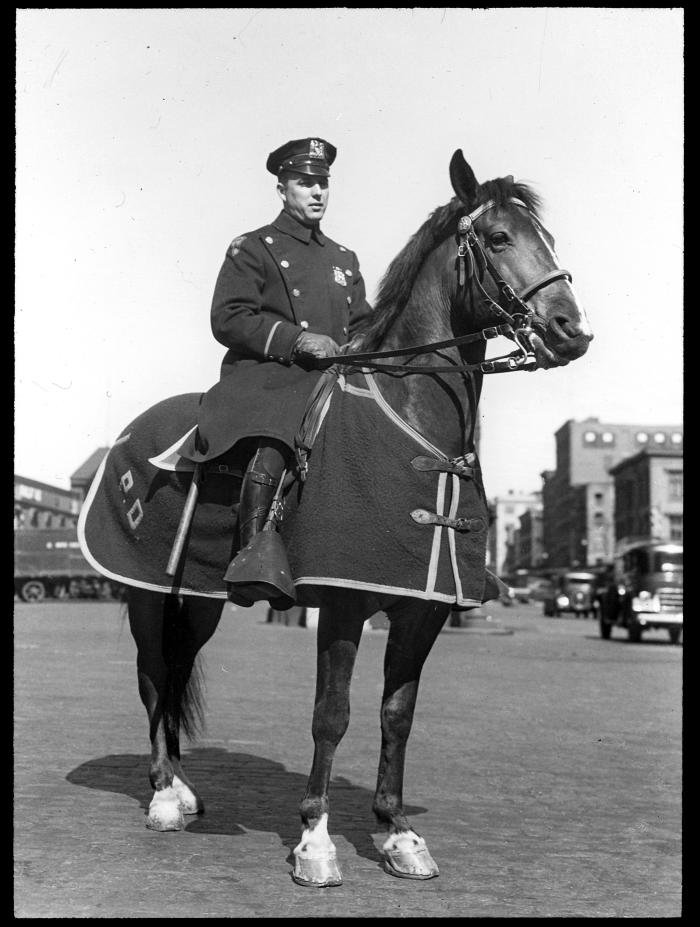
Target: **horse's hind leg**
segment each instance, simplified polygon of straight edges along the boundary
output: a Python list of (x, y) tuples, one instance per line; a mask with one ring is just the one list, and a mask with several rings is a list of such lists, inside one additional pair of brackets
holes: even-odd
[(317, 638), (317, 679), (312, 731), (315, 746), (312, 768), (300, 809), (303, 827), (301, 841), (294, 850), (295, 864), (293, 878), (298, 884), (313, 887), (328, 887), (342, 884), (342, 876), (337, 862), (335, 849), (328, 832), (329, 797), (328, 792), (334, 755), (349, 723), (349, 698), (352, 675), (365, 617), (361, 596), (347, 593), (333, 608), (320, 608)]
[(183, 814), (203, 812), (203, 805), (193, 786), (182, 771), (179, 742), (180, 730), (193, 735), (201, 708), (197, 699), (196, 676), (193, 672), (196, 654), (215, 631), (223, 607), (220, 601), (202, 598), (188, 599), (133, 588), (128, 591), (128, 609), (131, 631), (137, 646), (137, 667), (139, 694), (148, 714), (151, 751), (149, 778), (155, 792), (149, 808), (146, 826), (159, 831), (178, 830), (184, 826)]
[(438, 606), (412, 601), (389, 610), (390, 626), (385, 654), (384, 671), (385, 678), (381, 710), (382, 743), (376, 790), (373, 805), (376, 817), (388, 827), (388, 838), (383, 846), (386, 871), (403, 878), (428, 879), (438, 875), (439, 871), (422, 837), (417, 834), (406, 817), (403, 806), (403, 782), (406, 748), (413, 720), (420, 676), (426, 658), (447, 618), (449, 606)]

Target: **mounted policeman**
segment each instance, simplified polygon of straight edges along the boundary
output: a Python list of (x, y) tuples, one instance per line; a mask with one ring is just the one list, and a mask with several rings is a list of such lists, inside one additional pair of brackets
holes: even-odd
[(197, 429), (180, 453), (198, 463), (213, 460), (232, 449), (245, 460), (238, 515), (239, 551), (226, 572), (230, 600), (247, 606), (271, 592), (266, 586), (241, 590), (230, 582), (249, 544), (263, 527), (282, 476), (292, 463), (295, 437), (310, 395), (322, 372), (314, 367), (318, 360), (336, 355), (371, 311), (355, 252), (327, 237), (319, 227), (328, 205), (330, 168), (336, 157), (336, 148), (320, 137), (289, 141), (270, 154), (265, 167), (277, 178), (277, 192), (284, 206), (274, 222), (235, 238), (230, 244), (216, 282), (211, 311), (211, 326), (215, 338), (228, 349), (221, 366), (220, 381), (202, 397)]

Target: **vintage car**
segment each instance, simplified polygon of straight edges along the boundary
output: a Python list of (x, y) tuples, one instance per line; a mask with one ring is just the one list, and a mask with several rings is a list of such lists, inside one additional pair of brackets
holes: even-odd
[(608, 640), (614, 627), (625, 629), (630, 641), (639, 642), (645, 630), (666, 629), (673, 644), (679, 643), (683, 626), (683, 546), (679, 544), (646, 541), (626, 546), (616, 557), (613, 579), (602, 596), (599, 620), (601, 638)]
[(597, 577), (595, 573), (579, 571), (567, 571), (553, 577), (552, 584), (543, 598), (543, 612), (545, 616), (556, 617), (568, 612), (583, 617), (595, 616), (597, 609), (597, 599), (596, 595)]

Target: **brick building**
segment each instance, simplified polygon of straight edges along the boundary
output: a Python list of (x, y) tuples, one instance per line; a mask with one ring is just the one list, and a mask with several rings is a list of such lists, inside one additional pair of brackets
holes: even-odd
[(541, 507), (541, 497), (539, 493), (518, 493), (511, 490), (505, 495), (496, 497), (490, 502), (490, 521), (487, 563), (492, 570), (499, 574), (505, 575), (513, 569), (514, 545), (517, 539), (516, 533), (521, 529), (520, 518), (529, 511)]
[(544, 565), (543, 524), (543, 507), (541, 502), (529, 507), (519, 518), (519, 526), (514, 533), (511, 555), (511, 559), (508, 564), (510, 573), (517, 569), (538, 569)]
[(64, 528), (76, 526), (82, 502), (108, 448), (99, 448), (80, 466), (70, 478), (71, 489), (67, 490), (56, 486), (14, 474), (14, 529), (29, 528)]
[(595, 417), (579, 422), (569, 420), (555, 433), (556, 449), (556, 470), (544, 472), (542, 489), (544, 545), (548, 567), (591, 566), (613, 559), (616, 540), (615, 517), (615, 483), (610, 471), (624, 460), (648, 448), (654, 453), (671, 451), (673, 457), (682, 453), (683, 431), (681, 426), (667, 425), (652, 426), (602, 423)]
[(71, 527), (77, 524), (81, 501), (79, 494), (72, 490), (67, 490), (14, 474), (14, 525), (15, 529), (26, 528), (56, 528)]
[(663, 541), (683, 543), (683, 452), (677, 449), (656, 450), (652, 448), (646, 448), (611, 468), (610, 472), (613, 479), (615, 500), (614, 511), (615, 539), (618, 544), (641, 538), (655, 537)]

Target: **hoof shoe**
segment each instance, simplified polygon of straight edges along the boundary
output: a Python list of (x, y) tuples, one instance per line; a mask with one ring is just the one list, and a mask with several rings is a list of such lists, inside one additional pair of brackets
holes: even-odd
[(296, 855), (295, 860), (295, 866), (292, 878), (295, 883), (303, 886), (320, 888), (342, 885), (342, 874), (335, 858), (325, 859), (311, 859)]
[(420, 880), (425, 880), (437, 877), (439, 873), (438, 867), (425, 846), (420, 846), (410, 850), (402, 849), (388, 849), (384, 850), (385, 858), (384, 869), (390, 874), (400, 878)]

